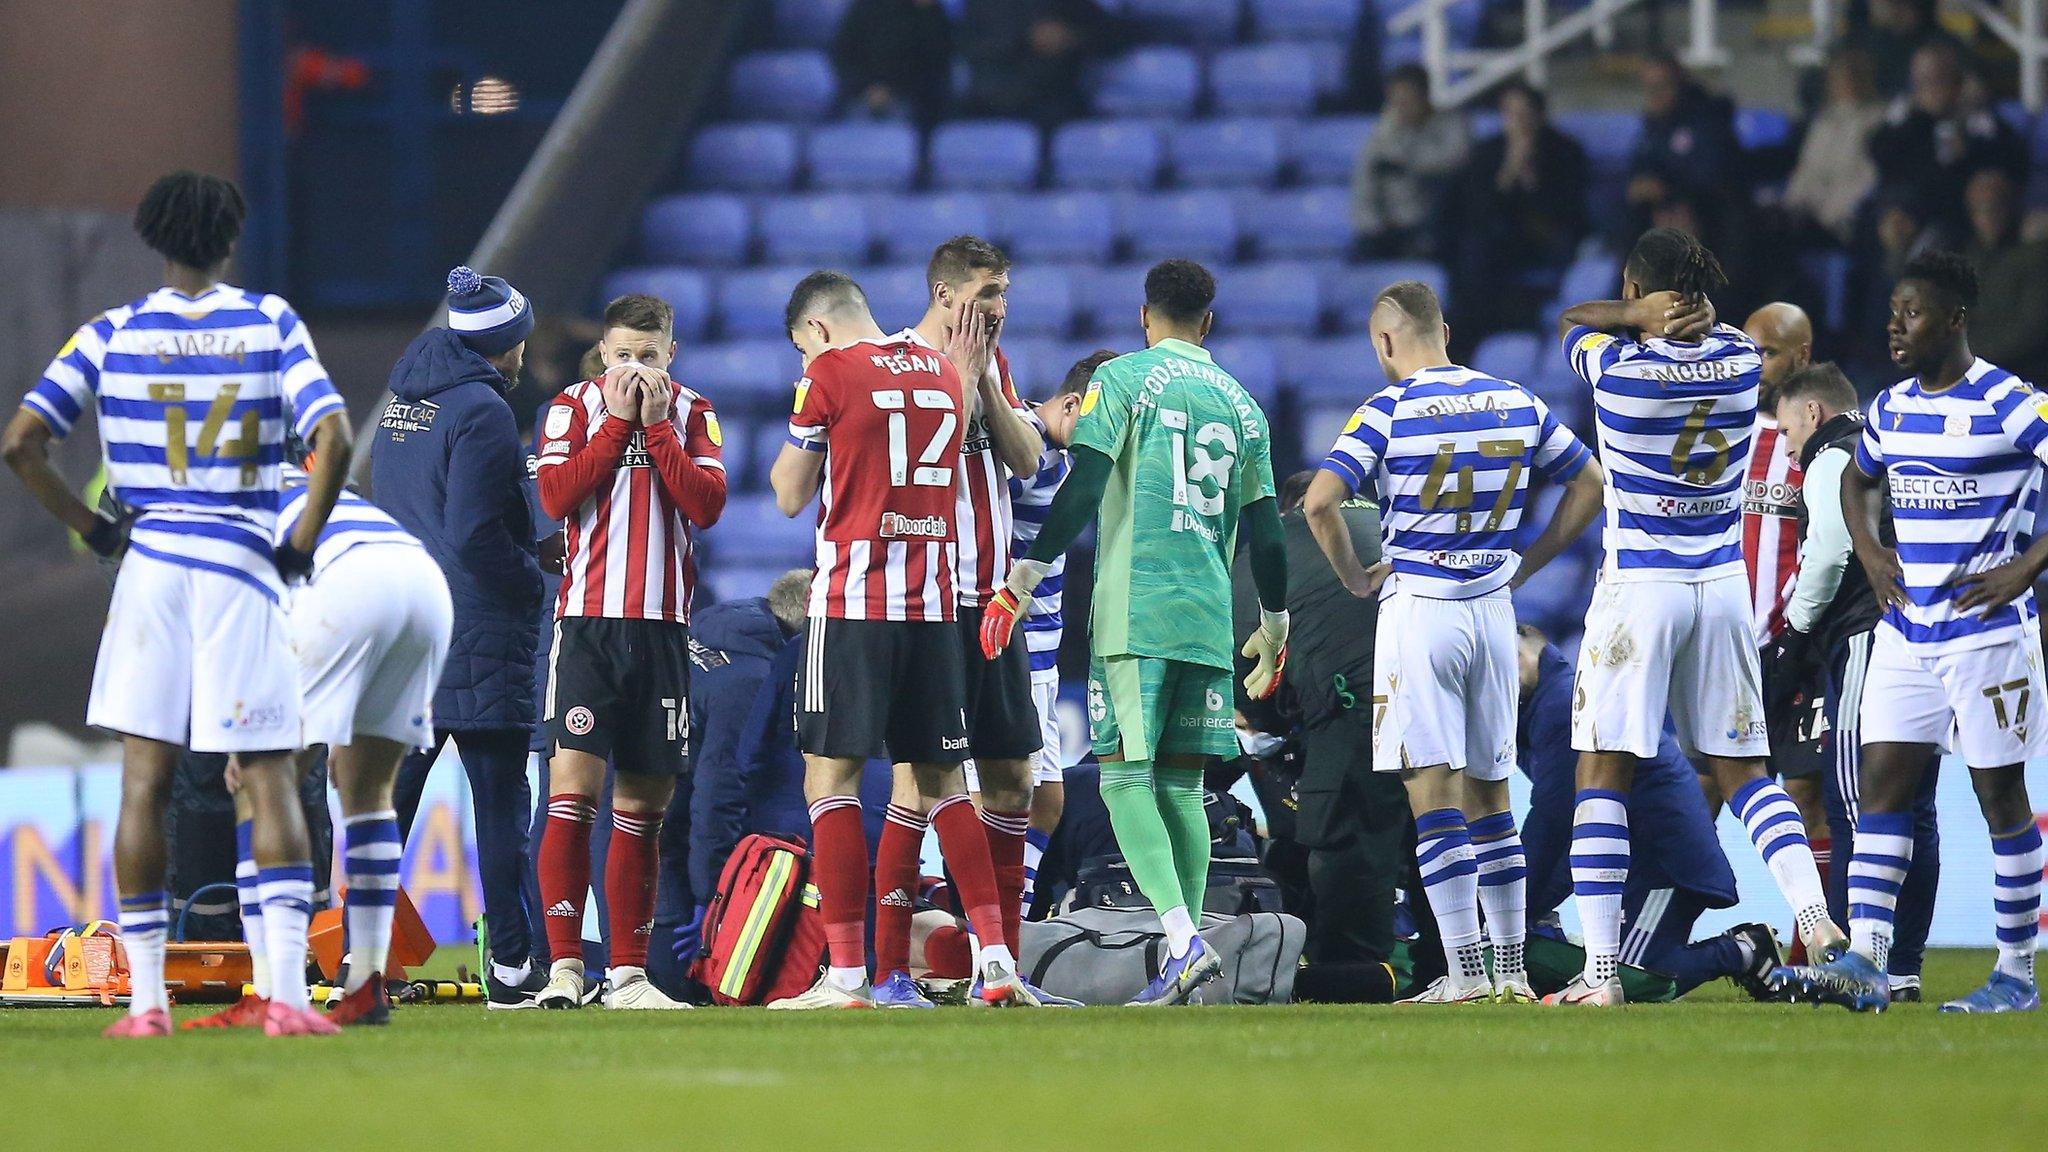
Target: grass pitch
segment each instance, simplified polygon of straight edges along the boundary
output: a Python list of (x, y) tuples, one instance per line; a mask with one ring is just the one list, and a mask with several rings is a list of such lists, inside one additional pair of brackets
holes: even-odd
[[(1495, 1007), (1444, 1009), (1314, 1006), (1143, 1011), (780, 1014), (730, 1009), (667, 1014), (488, 1012), (475, 1005), (404, 1008), (390, 1027), (324, 1040), (270, 1040), (258, 1034), (181, 1034), (166, 1042), (113, 1043), (97, 1037), (110, 1011), (0, 1010), (0, 1051), (10, 1072), (0, 1126), (14, 1144), (87, 1131), (96, 1146), (172, 1148), (515, 1149), (606, 1146), (614, 1138), (701, 1149), (1124, 1149), (1689, 1148), (2037, 1148), (2048, 1107), (2048, 1017), (1941, 1018), (1930, 1003), (1861, 1018), (1837, 1009), (1751, 1004), (1723, 984), (1676, 1004), (1604, 1012)], [(1989, 953), (1939, 951), (1928, 958), (1929, 997), (1957, 995), (1982, 981)]]

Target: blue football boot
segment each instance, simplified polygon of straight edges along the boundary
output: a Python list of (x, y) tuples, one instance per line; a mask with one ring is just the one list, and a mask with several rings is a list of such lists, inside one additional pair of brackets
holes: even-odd
[(1199, 987), (1220, 975), (1222, 965), (1219, 955), (1197, 935), (1187, 953), (1180, 958), (1169, 958), (1162, 967), (1161, 972), (1129, 1005), (1142, 1007), (1168, 1006), (1186, 1003)]
[(1847, 952), (1837, 959), (1822, 965), (1778, 967), (1771, 972), (1766, 982), (1771, 991), (1789, 995), (1795, 999), (1836, 1004), (1857, 1012), (1882, 1012), (1890, 1005), (1889, 979), (1869, 958), (1855, 952)]
[(938, 1006), (927, 998), (917, 983), (905, 972), (899, 970), (890, 973), (886, 978), (872, 987), (874, 1007), (886, 1009), (934, 1009)]
[(2037, 1011), (2041, 1003), (2036, 985), (2019, 979), (2000, 971), (1993, 971), (1985, 984), (1965, 997), (1943, 1003), (1938, 1010), (1944, 1013), (2001, 1013)]

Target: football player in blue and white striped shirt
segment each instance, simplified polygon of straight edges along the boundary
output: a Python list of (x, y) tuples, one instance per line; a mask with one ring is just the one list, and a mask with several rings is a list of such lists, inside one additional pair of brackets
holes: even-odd
[[(1063, 636), (1063, 578), (1066, 560), (1063, 555), (1050, 566), (1021, 625), (1030, 659), (1032, 696), (1039, 720), (1042, 745), (1034, 771), (1034, 790), (1026, 842), (1024, 904), (1028, 916), (1035, 894), (1036, 872), (1064, 810), (1064, 753), (1057, 709), (1060, 683), (1057, 659)], [(1012, 501), (1012, 556), (1021, 558), (1037, 538), (1052, 501), (1073, 466), (1068, 451), (1084, 390), (1095, 370), (1117, 354), (1103, 349), (1073, 364), (1053, 397), (1034, 406), (1027, 416), (1045, 439), (1039, 468), (1030, 478), (1012, 477), (1009, 482)]]
[[(239, 191), (227, 180), (186, 172), (158, 179), (139, 205), (134, 224), (143, 241), (167, 260), (167, 286), (88, 321), (61, 349), (5, 430), (4, 457), (40, 503), (104, 557), (126, 548), (97, 661), (87, 720), (124, 736), (123, 798), (115, 849), (120, 918), (134, 986), (130, 1015), (107, 1030), (113, 1036), (167, 1036), (169, 1023), (163, 973), (166, 917), (164, 811), (170, 777), (181, 750), (233, 753), (254, 806), (254, 848), (273, 975), (264, 1029), (274, 1035), (332, 1033), (333, 1026), (311, 1011), (303, 969), (313, 876), (292, 758), (301, 740), (299, 683), (282, 604), (288, 580), (304, 576), (349, 464), (348, 418), (300, 319), (285, 301), (221, 282), (246, 209)], [(109, 488), (125, 512), (118, 520), (99, 516), (73, 495), (48, 458), (48, 443), (69, 433), (90, 406), (97, 409)], [(287, 429), (312, 442), (321, 456), (296, 533), (280, 545), (273, 541)]]
[[(1382, 290), (1370, 313), (1370, 336), (1390, 384), (1358, 409), (1310, 485), (1303, 508), (1319, 545), (1353, 594), (1380, 597), (1374, 678), (1374, 769), (1402, 774), (1416, 821), (1418, 862), (1449, 960), (1448, 974), (1405, 1003), (1460, 1003), (1479, 1000), (1535, 1001), (1524, 967), (1526, 865), (1507, 796), (1517, 757), (1518, 647), (1510, 588), (1557, 557), (1600, 513), (1603, 470), (1586, 447), (1525, 388), (1450, 363), (1441, 304), (1428, 286), (1406, 280)], [(1370, 572), (1360, 564), (1339, 505), (1370, 483), (1381, 493), (1384, 560)], [(1567, 488), (1557, 511), (1525, 554), (1513, 550), (1533, 472)], [(1479, 928), (1482, 907), (1495, 956), (1490, 980)]]
[(1573, 368), (1593, 389), (1601, 457), (1607, 469), (1606, 560), (1588, 614), (1576, 675), (1572, 746), (1581, 753), (1571, 859), (1575, 897), (1585, 930), (1586, 971), (1546, 1003), (1619, 1005), (1618, 961), (1622, 896), (1630, 865), (1625, 798), (1637, 759), (1655, 756), (1668, 708), (1679, 743), (1729, 800), (1792, 908), (1810, 954), (1833, 959), (1846, 941), (1826, 912), (1824, 892), (1797, 807), (1764, 769), (1768, 746), (1741, 533), (1742, 492), (1756, 425), (1761, 358), (1753, 341), (1736, 327), (1714, 324), (1709, 294), (1727, 283), (1718, 262), (1695, 238), (1681, 231), (1658, 227), (1641, 236), (1623, 266), (1623, 300), (1575, 305), (1560, 318), (1564, 346)]
[[(2025, 761), (2048, 754), (2048, 726), (2041, 722), (2044, 691), (2034, 581), (2048, 566), (2048, 535), (2035, 536), (2023, 552), (2048, 455), (2048, 397), (1970, 351), (1966, 325), (1979, 293), (1975, 270), (1959, 255), (1933, 249), (1911, 260), (1891, 295), (1888, 340), (1892, 363), (1912, 374), (1873, 401), (1853, 466), (1842, 477), (1843, 508), (1855, 550), (1885, 611), (1872, 645), (1860, 719), (1863, 754), (1860, 805), (1847, 881), (1852, 951), (1831, 963), (1779, 971), (1775, 981), (1854, 1009), (1881, 1011), (1889, 1001), (1886, 974), (1898, 894), (1913, 854), (1912, 803), (1922, 775), (1945, 746), (1964, 758), (1992, 837), (1998, 961), (1985, 986), (1942, 1007), (1945, 1012), (2024, 1012), (2040, 1006), (2034, 967), (2043, 867), (2042, 840), (2024, 778)], [(1888, 496), (1898, 546), (1887, 548), (1879, 537), (1880, 483)]]

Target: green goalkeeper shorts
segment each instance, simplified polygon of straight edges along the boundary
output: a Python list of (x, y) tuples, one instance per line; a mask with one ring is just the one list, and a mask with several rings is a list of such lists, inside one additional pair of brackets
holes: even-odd
[(1094, 751), (1098, 757), (1118, 754), (1130, 761), (1152, 760), (1171, 755), (1230, 756), (1238, 752), (1232, 712), (1231, 671), (1187, 662), (1140, 656), (1118, 656), (1091, 660), (1087, 701)]

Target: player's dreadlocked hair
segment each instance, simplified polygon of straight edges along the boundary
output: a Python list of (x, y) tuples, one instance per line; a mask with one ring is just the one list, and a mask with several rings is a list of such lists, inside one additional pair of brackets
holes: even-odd
[(1913, 257), (1906, 265), (1900, 279), (1919, 281), (1934, 288), (1950, 308), (1973, 309), (1978, 302), (1979, 288), (1977, 273), (1969, 260), (1960, 254), (1946, 249), (1930, 248)]
[(1677, 229), (1660, 227), (1649, 230), (1638, 239), (1625, 264), (1627, 274), (1646, 294), (1663, 291), (1673, 291), (1688, 297), (1705, 296), (1728, 284), (1727, 277), (1715, 256), (1692, 235)]
[(219, 177), (182, 170), (162, 177), (152, 185), (139, 204), (134, 217), (134, 228), (146, 245), (171, 262), (198, 269), (210, 269), (226, 259), (239, 236), (247, 207), (237, 186)]

